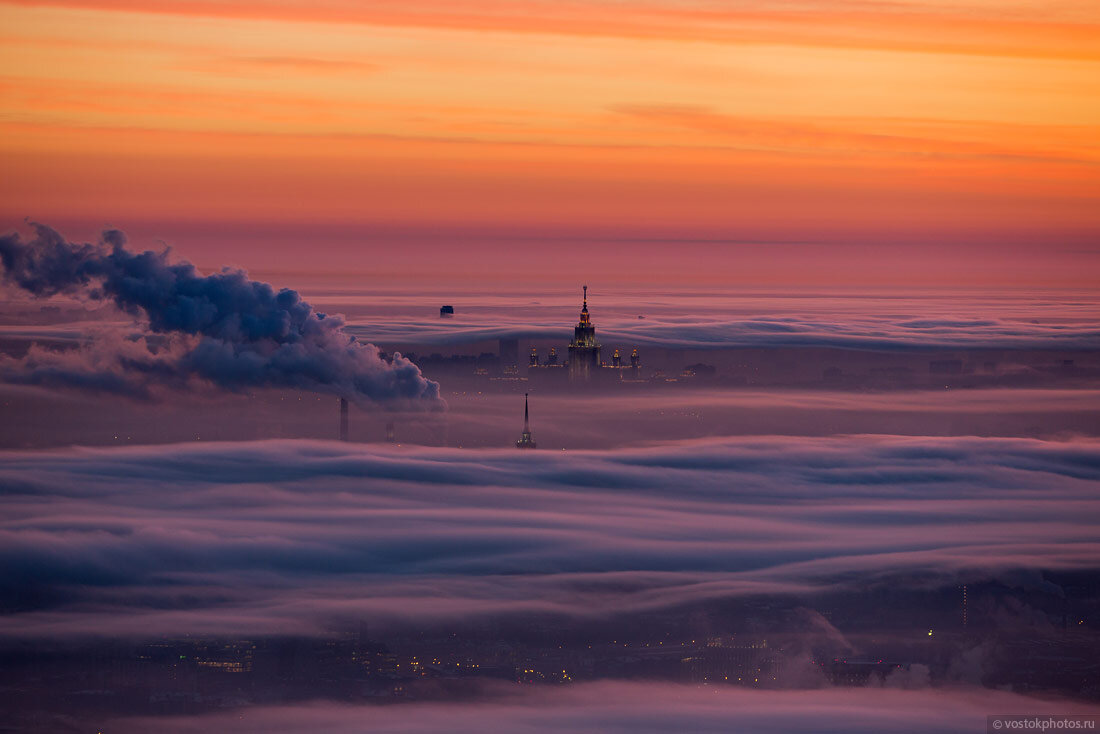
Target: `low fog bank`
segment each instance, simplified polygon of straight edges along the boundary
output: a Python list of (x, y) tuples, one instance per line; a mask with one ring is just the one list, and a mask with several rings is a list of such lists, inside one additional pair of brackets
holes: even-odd
[[(1098, 337), (1096, 293), (1059, 290), (974, 291), (956, 290), (914, 291), (708, 291), (703, 290), (659, 291), (605, 290), (591, 283), (589, 306), (598, 335), (606, 345), (709, 349), (725, 347), (832, 347), (848, 349), (1095, 349)], [(351, 333), (377, 344), (417, 344), (437, 347), (510, 338), (568, 341), (581, 306), (581, 289), (550, 292), (425, 292), (419, 285), (393, 290), (368, 290), (357, 282), (337, 284), (310, 283), (302, 292), (304, 297), (327, 312), (345, 315)], [(108, 321), (119, 314), (61, 298), (31, 300), (13, 289), (0, 313), (4, 321), (31, 335), (35, 326), (86, 328), (91, 320)], [(453, 306), (453, 318), (440, 319), (440, 306)]]
[[(607, 449), (686, 439), (735, 435), (827, 436), (836, 434), (963, 435), (1057, 438), (1100, 435), (1100, 390), (913, 390), (884, 393), (817, 390), (697, 388), (638, 394), (530, 392), (531, 426), (540, 449)], [(203, 394), (152, 404), (53, 392), (32, 388), (0, 385), (0, 403), (8, 420), (0, 423), (0, 448), (33, 448), (78, 445), (130, 445), (201, 441), (244, 441), (280, 438), (333, 439), (339, 434), (338, 401), (333, 397), (297, 392), (257, 392), (246, 395)], [(519, 436), (523, 419), (523, 392), (480, 392), (476, 390), (446, 391), (447, 412), (428, 414), (350, 408), (350, 439), (360, 443), (394, 442), (403, 444), (473, 448), (510, 447)]]
[(817, 734), (913, 734), (970, 734), (985, 730), (988, 715), (1022, 711), (1038, 715), (1099, 716), (1100, 708), (1064, 702), (1044, 701), (1000, 692), (972, 690), (955, 691), (835, 690), (808, 692), (763, 692), (647, 683), (604, 683), (558, 689), (532, 688), (495, 690), (477, 706), (439, 703), (384, 707), (335, 705), (321, 702), (292, 707), (259, 708), (207, 716), (147, 719), (121, 719), (110, 722), (111, 731), (136, 732), (154, 729), (170, 734), (213, 731), (266, 732), (322, 731), (337, 734), (344, 732), (452, 732), (478, 734), (489, 731), (521, 732), (560, 731), (599, 734), (682, 731), (726, 733), (743, 731), (767, 734), (810, 732)]
[[(1096, 702), (1100, 617), (1100, 441), (1082, 438), (1060, 441), (865, 435), (833, 438), (764, 436), (686, 441), (613, 451), (458, 449), (288, 440), (1, 452), (0, 457), (0, 677), (7, 720), (26, 730), (218, 730), (232, 722), (247, 730), (375, 728), (382, 730), (483, 730), (490, 720), (521, 730), (730, 729), (819, 732), (821, 721), (836, 721), (837, 731), (972, 731), (998, 707), (1032, 702), (975, 687)], [(362, 706), (411, 701), (414, 706)], [(1051, 711), (1080, 710), (1063, 702)]]
[(1098, 565), (1100, 446), (1095, 440), (951, 439), (868, 436), (831, 439), (767, 437), (711, 440), (613, 452), (531, 452), (358, 446), (331, 442), (262, 442), (4, 454), (0, 478), (4, 516), (0, 548), (5, 573), (0, 635), (8, 639), (176, 634), (315, 634), (364, 618), (391, 628), (538, 615), (582, 620), (682, 608), (734, 598), (806, 596), (877, 589), (932, 590), (990, 582), (1063, 595), (1041, 573), (1093, 571)]

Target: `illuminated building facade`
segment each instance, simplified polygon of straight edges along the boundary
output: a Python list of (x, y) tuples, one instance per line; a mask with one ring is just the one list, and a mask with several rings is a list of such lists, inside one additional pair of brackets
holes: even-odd
[(587, 304), (587, 285), (583, 285), (583, 303), (578, 322), (574, 330), (574, 337), (568, 347), (569, 358), (568, 365), (569, 378), (571, 382), (589, 382), (601, 365), (600, 356), (600, 345), (596, 339), (594, 326), (591, 322)]
[(503, 374), (512, 374), (516, 373), (519, 362), (519, 343), (517, 339), (511, 338), (503, 338), (499, 340), (499, 351), (500, 367)]
[(597, 339), (587, 304), (587, 284), (583, 288), (582, 308), (574, 330), (574, 336), (568, 347), (568, 356), (564, 364), (559, 365), (556, 348), (551, 348), (546, 362), (540, 361), (536, 346), (531, 348), (527, 374), (529, 379), (547, 380), (561, 378), (575, 384), (604, 383), (610, 380), (621, 381), (640, 381), (640, 358), (635, 347), (631, 353), (629, 367), (623, 364), (622, 351), (614, 349), (611, 364), (604, 364), (601, 360), (601, 345)]

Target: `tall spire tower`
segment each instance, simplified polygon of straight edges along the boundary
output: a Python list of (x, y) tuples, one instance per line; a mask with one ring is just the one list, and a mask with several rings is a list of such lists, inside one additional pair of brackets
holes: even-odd
[(520, 438), (516, 443), (516, 447), (520, 449), (534, 449), (537, 445), (532, 436), (529, 426), (529, 418), (528, 395), (529, 394), (525, 393), (525, 408), (524, 427)]
[(573, 339), (568, 347), (569, 355), (569, 361), (568, 365), (570, 381), (582, 383), (590, 381), (600, 368), (600, 345), (595, 338), (595, 328), (592, 324), (587, 306), (587, 285), (584, 285), (582, 307)]

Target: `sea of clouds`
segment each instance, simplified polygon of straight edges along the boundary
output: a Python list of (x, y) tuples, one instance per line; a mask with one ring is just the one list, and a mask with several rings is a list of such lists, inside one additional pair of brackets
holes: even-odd
[(2, 453), (0, 480), (0, 563), (4, 566), (0, 637), (20, 639), (178, 634), (319, 634), (356, 619), (410, 626), (483, 618), (520, 618), (531, 613), (579, 621), (741, 597), (873, 588), (904, 575), (930, 587), (995, 579), (1016, 587), (1044, 587), (1039, 570), (1095, 569), (1100, 555), (1100, 442), (1090, 438), (1059, 442), (1027, 439), (853, 436), (832, 438), (758, 437), (699, 440), (611, 452), (466, 450), (302, 441), (273, 441)]

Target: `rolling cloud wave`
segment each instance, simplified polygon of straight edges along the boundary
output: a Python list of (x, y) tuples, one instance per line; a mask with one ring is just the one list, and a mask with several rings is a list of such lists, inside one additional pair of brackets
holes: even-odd
[[(1100, 338), (1100, 328), (1093, 324), (1029, 323), (1007, 319), (914, 322), (908, 315), (897, 317), (864, 315), (833, 321), (811, 315), (795, 317), (722, 318), (655, 316), (644, 320), (616, 318), (600, 320), (597, 325), (600, 338), (604, 344), (676, 348), (709, 349), (744, 347), (819, 347), (876, 350), (920, 349), (1092, 349)], [(365, 339), (381, 343), (450, 344), (508, 338), (568, 341), (571, 335), (567, 324), (534, 321), (530, 323), (498, 323), (492, 326), (432, 321), (394, 320), (384, 324), (350, 324), (349, 331)]]
[(1096, 483), (1100, 478), (1100, 444), (1093, 440), (1054, 442), (1019, 439), (861, 437), (840, 438), (760, 438), (709, 440), (610, 453), (416, 449), (310, 442), (268, 442), (5, 454), (0, 476), (4, 520), (0, 527), (0, 559), (7, 570), (0, 633), (8, 637), (153, 634), (169, 631), (274, 633), (315, 629), (356, 617), (413, 624), (502, 615), (546, 614), (590, 618), (754, 595), (794, 595), (888, 584), (901, 573), (933, 585), (988, 579), (1041, 586), (1040, 569), (1094, 569), (1100, 553)]

